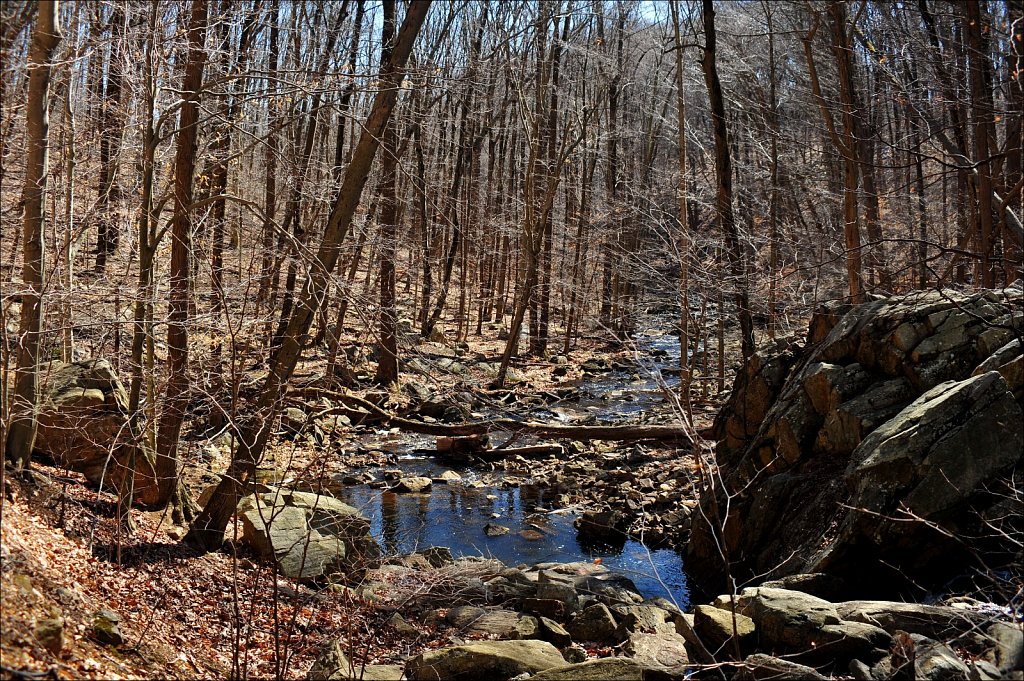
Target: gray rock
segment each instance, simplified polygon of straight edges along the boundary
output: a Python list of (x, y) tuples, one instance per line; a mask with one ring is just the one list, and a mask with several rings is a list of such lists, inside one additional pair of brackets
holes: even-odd
[(326, 646), (317, 657), (308, 672), (306, 677), (308, 681), (338, 681), (359, 678), (356, 673), (339, 640), (335, 640)]
[(852, 660), (849, 665), (849, 669), (851, 674), (856, 681), (875, 681), (869, 666), (860, 660)]
[(490, 579), (485, 582), (487, 601), (500, 603), (506, 601), (519, 602), (525, 598), (532, 597), (535, 592), (536, 583), (527, 578), (521, 571), (514, 569), (506, 569), (499, 575)]
[(275, 558), (283, 574), (293, 578), (307, 580), (345, 571), (379, 557), (379, 548), (369, 532), (369, 522), (356, 509), (329, 496), (283, 489), (246, 496), (240, 503), (238, 509), (243, 529), (242, 538), (263, 556)]
[(694, 631), (706, 648), (714, 654), (720, 651), (726, 655), (731, 655), (733, 651), (732, 641), (734, 637), (738, 638), (741, 651), (746, 651), (754, 640), (755, 628), (754, 621), (750, 618), (738, 613), (734, 614), (730, 611), (707, 605), (698, 605), (694, 611)]
[(430, 478), (421, 476), (411, 476), (409, 477), (403, 477), (393, 489), (397, 492), (410, 493), (425, 493), (429, 491), (432, 485), (432, 481)]
[(388, 624), (399, 636), (414, 638), (420, 636), (421, 630), (412, 624), (398, 613), (394, 613), (388, 620)]
[(768, 588), (751, 588), (743, 591), (737, 600), (738, 610), (753, 620), (757, 630), (759, 645), (766, 649), (803, 656), (808, 659), (844, 659), (859, 658), (870, 654), (875, 648), (887, 648), (892, 640), (888, 633), (878, 627), (858, 622), (845, 622), (840, 620), (836, 606), (821, 599), (800, 592)]
[(685, 639), (674, 631), (661, 630), (656, 633), (646, 633), (638, 632), (632, 633), (623, 645), (623, 652), (642, 668), (645, 678), (652, 676), (659, 678), (676, 679), (685, 679), (689, 662)]
[(565, 601), (553, 599), (523, 598), (521, 604), (521, 606), (524, 611), (557, 620), (562, 620), (567, 614)]
[(986, 628), (985, 633), (988, 639), (993, 642), (993, 661), (1000, 674), (1007, 675), (1014, 671), (1018, 673), (1024, 668), (1024, 634), (1019, 624), (1011, 624), (997, 621)]
[[(839, 624), (841, 620), (835, 605), (816, 597), (797, 591), (764, 587), (751, 587), (743, 590), (735, 599), (737, 610), (753, 620), (763, 644), (778, 644), (805, 649), (815, 633), (825, 626)], [(728, 596), (719, 596), (714, 602), (714, 606), (728, 611), (730, 600)]]
[(431, 547), (423, 550), (421, 553), (431, 566), (435, 568), (446, 566), (454, 563), (454, 559), (450, 550), (446, 547)]
[[(849, 504), (857, 509), (846, 514), (835, 541), (812, 560), (817, 568), (827, 571), (863, 553), (886, 553), (898, 564), (945, 559), (950, 542), (939, 542), (927, 522), (933, 522), (955, 530), (958, 517), (969, 514), (970, 498), (995, 483), (1020, 460), (1024, 449), (1024, 430), (1008, 426), (1024, 420), (1021, 409), (999, 373), (991, 372), (962, 381), (939, 384), (869, 435), (853, 453), (844, 480), (853, 492)], [(925, 522), (909, 523), (902, 521), (909, 513)]]
[(398, 665), (384, 664), (386, 665), (367, 665), (356, 669), (356, 673), (353, 677), (353, 681), (400, 681), (405, 678), (404, 666)]
[(513, 611), (501, 609), (490, 610), (473, 606), (459, 606), (450, 610), (446, 618), (449, 624), (459, 629), (462, 633), (506, 639), (525, 639), (537, 637), (539, 630), (536, 618)]
[(82, 473), (93, 484), (103, 484), (108, 490), (112, 487), (124, 493), (131, 489), (133, 500), (145, 506), (157, 503), (160, 495), (154, 469), (155, 457), (128, 418), (128, 394), (108, 360), (99, 359), (65, 364), (57, 361), (41, 364), (39, 368), (40, 398), (34, 449), (46, 454), (60, 466)]
[(1024, 393), (1024, 346), (1019, 339), (1015, 338), (1000, 348), (977, 367), (971, 375), (978, 375), (992, 371), (997, 371), (1001, 374), (1016, 398), (1020, 399)]
[(612, 611), (620, 622), (614, 636), (616, 640), (622, 641), (628, 638), (629, 634), (636, 632), (649, 632), (670, 631), (675, 632), (676, 627), (672, 613), (656, 606), (648, 605), (618, 605), (612, 607)]
[(577, 613), (568, 624), (566, 628), (574, 640), (581, 641), (591, 641), (601, 643), (612, 641), (617, 627), (617, 623), (608, 607), (602, 603), (598, 603), (589, 606)]
[(503, 536), (510, 533), (510, 528), (494, 523), (487, 523), (483, 528), (485, 536), (494, 537)]
[(944, 644), (924, 637), (914, 635), (916, 646), (916, 653), (914, 671), (915, 679), (926, 681), (966, 681), (969, 677), (969, 668), (956, 654), (951, 648)]
[[(1000, 670), (994, 665), (986, 661), (972, 661), (967, 663), (968, 669), (968, 678), (974, 681), (997, 681), (1008, 678), (1013, 678), (1012, 672), (1004, 672)], [(1016, 678), (1021, 678), (1021, 671), (1019, 666), (1016, 671)]]
[(353, 665), (344, 653), (339, 641), (335, 641), (322, 651), (313, 664), (307, 674), (307, 681), (399, 681), (404, 678), (404, 670), (402, 666), (396, 665)]
[(640, 681), (645, 678), (642, 667), (630, 658), (609, 657), (551, 669), (537, 674), (530, 677), (530, 681)]
[(824, 681), (825, 677), (813, 668), (790, 661), (764, 654), (755, 654), (747, 657), (735, 677), (737, 679), (756, 681)]
[(547, 600), (555, 600), (560, 601), (565, 605), (564, 612), (567, 614), (574, 612), (578, 609), (579, 598), (575, 588), (571, 583), (555, 582), (542, 582), (537, 584), (536, 595), (536, 599)]
[(483, 607), (468, 605), (454, 607), (450, 609), (444, 619), (447, 624), (460, 630), (467, 630), (478, 620), (489, 611)]
[(624, 514), (616, 510), (608, 509), (596, 511), (585, 511), (575, 522), (579, 538), (583, 540), (600, 541), (620, 541), (624, 539), (628, 521)]
[(37, 621), (34, 628), (34, 635), (37, 641), (49, 652), (55, 656), (59, 656), (64, 644), (64, 621), (62, 617), (58, 616), (51, 616)]
[(462, 476), (452, 470), (446, 470), (436, 476), (432, 479), (435, 484), (457, 484), (462, 482)]
[(891, 632), (901, 630), (913, 634), (919, 634), (938, 640), (944, 640), (956, 637), (959, 633), (969, 630), (985, 621), (985, 616), (980, 613), (949, 607), (890, 601), (849, 601), (836, 604), (836, 609), (841, 619), (871, 624)]
[[(953, 291), (919, 292), (816, 314), (809, 330), (807, 347), (754, 358), (740, 374), (716, 425), (717, 457), (723, 483), (716, 492), (721, 508), (729, 507), (728, 532), (723, 536), (709, 525), (710, 507), (693, 514), (686, 558), (688, 574), (706, 589), (723, 587), (722, 549), (735, 559), (727, 574), (741, 581), (771, 572), (779, 576), (822, 571), (849, 579), (852, 588), (894, 582), (900, 572), (917, 584), (938, 585), (974, 566), (978, 556), (1004, 561), (1003, 547), (978, 543), (968, 551), (943, 536), (990, 536), (982, 522), (989, 510), (1007, 495), (1005, 480), (1022, 459), (1024, 439), (1014, 363), (1021, 356), (1016, 347), (1005, 348), (1024, 328), (1024, 294), (1018, 289), (964, 293)], [(897, 516), (904, 507), (929, 523), (908, 523)], [(700, 497), (707, 506), (714, 495), (708, 491)], [(776, 368), (767, 372), (767, 361), (776, 361)]]
[(572, 637), (558, 622), (542, 616), (538, 618), (540, 625), (540, 638), (560, 647), (568, 646), (571, 642)]
[(486, 678), (503, 681), (524, 673), (534, 674), (552, 668), (565, 666), (565, 662), (556, 648), (549, 643), (537, 640), (518, 640), (514, 641), (481, 641), (427, 651), (409, 661), (404, 670), (411, 681), (435, 681), (439, 679), (458, 681)]
[(126, 641), (121, 631), (119, 626), (121, 618), (116, 612), (106, 608), (102, 608), (95, 613), (93, 619), (93, 635), (96, 640), (103, 644), (110, 645), (121, 645)]

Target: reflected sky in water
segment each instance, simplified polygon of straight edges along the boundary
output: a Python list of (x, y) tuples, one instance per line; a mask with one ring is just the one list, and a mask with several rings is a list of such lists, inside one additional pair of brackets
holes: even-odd
[[(338, 495), (343, 501), (360, 509), (371, 522), (371, 531), (387, 554), (403, 554), (435, 546), (448, 547), (454, 556), (483, 556), (496, 558), (509, 565), (557, 562), (590, 561), (600, 557), (604, 566), (631, 578), (644, 596), (669, 598), (684, 608), (688, 601), (688, 590), (681, 556), (669, 549), (649, 550), (641, 543), (629, 539), (618, 545), (583, 543), (577, 539), (572, 513), (543, 511), (546, 507), (544, 490), (535, 485), (527, 484), (509, 489), (435, 484), (430, 494), (401, 494), (362, 485), (347, 488)], [(431, 475), (443, 470), (431, 461), (404, 462), (417, 473)], [(509, 534), (489, 538), (483, 529), (489, 522), (509, 528)]]

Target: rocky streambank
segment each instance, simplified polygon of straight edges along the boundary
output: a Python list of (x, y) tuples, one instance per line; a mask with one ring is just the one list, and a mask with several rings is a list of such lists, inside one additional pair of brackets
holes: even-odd
[(827, 590), (835, 585), (826, 575), (805, 575), (720, 596), (685, 613), (664, 598), (643, 599), (629, 579), (592, 563), (545, 564), (511, 567), (490, 559), (455, 558), (435, 551), (403, 556), (369, 572), (353, 593), (394, 611), (387, 625), (415, 653), (380, 664), (363, 664), (358, 639), (340, 639), (329, 644), (309, 671), (308, 679), (518, 679), (580, 681), (595, 679), (684, 679), (696, 675), (709, 678), (776, 679), (856, 678), (997, 679), (1019, 675), (1022, 650), (1021, 628), (1001, 614), (962, 605), (921, 605), (884, 601), (830, 601), (807, 592)]

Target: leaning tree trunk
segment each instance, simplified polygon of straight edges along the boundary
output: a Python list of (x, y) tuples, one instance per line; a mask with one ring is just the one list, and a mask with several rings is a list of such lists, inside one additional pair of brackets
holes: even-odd
[[(238, 446), (228, 471), (223, 477), (209, 503), (193, 524), (185, 540), (210, 550), (223, 544), (224, 533), (242, 495), (247, 489), (269, 438), (270, 425), (278, 412), (282, 394), (300, 358), (302, 348), (323, 298), (360, 199), (385, 128), (389, 121), (398, 96), (397, 88), (384, 88), (377, 93), (328, 221), (312, 268), (301, 291), (280, 346), (275, 353), (259, 399), (252, 409), (252, 419), (240, 434)], [(430, 6), (429, 0), (410, 4), (390, 58), (382, 68), (383, 76), (394, 74), (395, 82), (402, 82), (400, 76)]]
[(61, 38), (57, 23), (58, 1), (42, 0), (39, 4), (37, 21), (31, 44), (28, 95), (26, 105), (26, 161), (23, 193), (24, 231), (23, 292), (19, 336), (20, 340), (15, 385), (15, 401), (12, 420), (5, 444), (6, 457), (19, 469), (28, 465), (36, 436), (37, 370), (43, 315), (44, 242), (43, 237), (45, 199), (48, 170), (48, 99), (52, 56)]
[(178, 485), (178, 462), (177, 445), (189, 397), (188, 361), (189, 357), (187, 322), (189, 304), (191, 241), (190, 205), (193, 199), (193, 178), (198, 128), (199, 101), (206, 56), (204, 47), (207, 27), (207, 0), (193, 0), (188, 28), (189, 46), (184, 68), (182, 88), (185, 100), (181, 106), (174, 173), (174, 208), (171, 226), (171, 257), (167, 344), (168, 378), (162, 415), (157, 434), (156, 469), (159, 492), (158, 507), (170, 503)]

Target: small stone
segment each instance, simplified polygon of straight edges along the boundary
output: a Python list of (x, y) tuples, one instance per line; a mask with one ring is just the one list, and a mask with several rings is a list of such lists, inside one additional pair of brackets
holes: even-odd
[(568, 646), (571, 642), (571, 636), (561, 625), (549, 618), (541, 616), (539, 619), (541, 631), (541, 639), (546, 640), (559, 647)]
[(436, 568), (451, 564), (455, 561), (450, 550), (446, 547), (430, 547), (421, 552), (423, 557), (428, 561), (431, 566)]
[(580, 641), (586, 641), (603, 642), (610, 641), (615, 633), (617, 625), (611, 611), (602, 603), (597, 603), (584, 609), (576, 615), (568, 625), (567, 629), (574, 639)]
[(407, 493), (424, 493), (429, 491), (433, 483), (430, 478), (419, 476), (413, 476), (406, 478), (402, 478), (395, 487), (395, 491)]
[(354, 669), (344, 651), (340, 640), (335, 640), (322, 650), (309, 670), (306, 677), (307, 681), (331, 681), (335, 679), (344, 679), (349, 678)]
[(462, 482), (462, 477), (457, 473), (450, 470), (446, 470), (433, 478), (433, 482), (436, 484), (456, 484)]
[(535, 530), (529, 529), (525, 529), (518, 533), (521, 537), (529, 541), (538, 541), (544, 539), (544, 534)]
[(64, 644), (64, 622), (61, 617), (55, 616), (37, 621), (34, 631), (35, 637), (44, 648), (55, 656), (59, 656)]
[(553, 619), (558, 620), (563, 619), (566, 613), (566, 605), (562, 600), (531, 598), (525, 598), (522, 602), (522, 606), (523, 610)]
[(505, 535), (510, 532), (510, 528), (494, 523), (487, 523), (483, 528), (486, 536), (491, 537), (496, 537)]
[(586, 650), (578, 645), (570, 645), (562, 650), (562, 656), (569, 664), (579, 664), (587, 661), (588, 657)]
[(420, 635), (420, 630), (409, 622), (403, 617), (399, 613), (395, 613), (388, 621), (389, 624), (394, 631), (401, 636), (406, 637), (416, 637)]
[(93, 633), (95, 638), (101, 643), (109, 645), (121, 645), (126, 641), (119, 627), (120, 617), (117, 613), (109, 609), (103, 608), (95, 613), (93, 623)]

